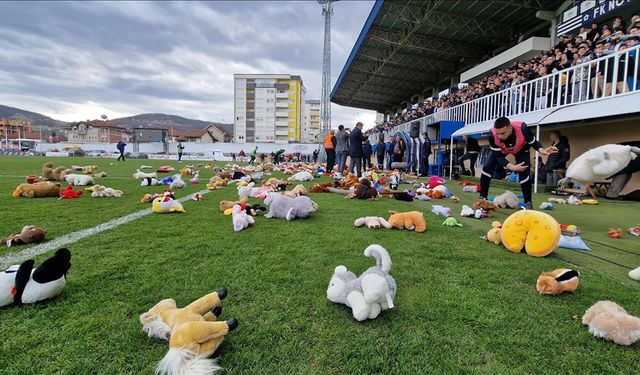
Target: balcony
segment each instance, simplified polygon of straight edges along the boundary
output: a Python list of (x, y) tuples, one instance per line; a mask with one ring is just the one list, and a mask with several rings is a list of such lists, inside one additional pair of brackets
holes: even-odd
[(288, 90), (283, 93), (276, 93), (275, 96), (277, 98), (281, 98), (288, 99), (289, 97), (289, 95)]
[(289, 111), (276, 111), (275, 113), (276, 117), (289, 117)]
[(276, 128), (275, 133), (276, 136), (288, 136), (288, 128), (282, 129)]

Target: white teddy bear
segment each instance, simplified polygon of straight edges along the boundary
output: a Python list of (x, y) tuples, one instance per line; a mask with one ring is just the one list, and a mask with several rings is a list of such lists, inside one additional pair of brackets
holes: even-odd
[(514, 192), (510, 191), (511, 190), (506, 190), (503, 194), (499, 195), (494, 198), (493, 203), (500, 208), (505, 208), (510, 207), (508, 208), (514, 209), (518, 208), (520, 203), (519, 199)]
[(577, 157), (569, 166), (566, 172), (566, 177), (558, 182), (563, 186), (567, 186), (572, 181), (576, 181), (585, 184), (587, 184), (606, 179), (625, 168), (630, 162), (640, 155), (640, 148), (626, 145), (608, 144), (590, 150)]
[(366, 216), (368, 217), (362, 217), (355, 220), (354, 226), (359, 227), (365, 225), (371, 229), (375, 229), (383, 227), (391, 230), (392, 226), (388, 221), (381, 217), (372, 217)]
[(397, 286), (393, 277), (388, 274), (392, 264), (390, 257), (386, 249), (379, 245), (373, 244), (365, 249), (364, 256), (376, 258), (376, 265), (368, 269), (358, 278), (343, 265), (337, 266), (327, 288), (327, 298), (332, 302), (344, 304), (351, 307), (354, 318), (359, 321), (363, 321), (367, 319), (374, 319), (383, 311), (394, 307), (393, 300), (396, 294)]
[(184, 181), (182, 179), (180, 174), (175, 174), (177, 175), (172, 176), (173, 180), (170, 185), (170, 189), (181, 189), (185, 187), (186, 185)]
[(65, 176), (65, 178), (66, 182), (71, 185), (82, 186), (93, 185), (94, 181), (92, 177), (88, 175), (73, 174), (69, 174)]
[(288, 178), (288, 181), (297, 181), (301, 182), (306, 181), (312, 181), (314, 178), (312, 174), (310, 172), (306, 171), (302, 171), (295, 174)]
[(238, 232), (246, 228), (251, 224), (255, 224), (255, 219), (251, 216), (247, 214), (245, 210), (242, 210), (240, 205), (234, 205), (232, 208), (232, 219), (233, 223), (234, 231)]

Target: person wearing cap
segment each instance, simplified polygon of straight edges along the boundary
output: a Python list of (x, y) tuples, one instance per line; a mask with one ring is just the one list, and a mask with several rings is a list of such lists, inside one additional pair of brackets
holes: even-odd
[[(542, 155), (548, 155), (558, 151), (556, 147), (552, 146), (545, 148), (542, 145), (529, 130), (524, 122), (511, 122), (507, 117), (501, 117), (495, 120), (494, 125), (490, 130), (489, 143), (491, 153), (482, 168), (480, 184), (480, 199), (487, 199), (493, 173), (499, 167), (518, 173), (521, 189), (524, 199), (525, 209), (533, 209), (530, 170), (531, 159), (529, 149), (532, 148), (537, 151)], [(509, 162), (506, 158), (507, 155), (514, 155), (516, 164)]]
[[(476, 139), (467, 135), (463, 135), (463, 139), (466, 145), (466, 152), (458, 159), (458, 163), (461, 169), (461, 173), (464, 175), (475, 176), (475, 165), (479, 154), (481, 149)], [(470, 164), (469, 171), (467, 171), (464, 165), (464, 160), (469, 160)]]

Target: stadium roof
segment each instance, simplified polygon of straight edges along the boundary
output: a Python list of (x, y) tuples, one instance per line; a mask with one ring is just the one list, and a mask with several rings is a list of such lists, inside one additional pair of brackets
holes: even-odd
[(529, 34), (549, 26), (549, 22), (535, 17), (538, 10), (555, 10), (563, 4), (564, 0), (465, 0), (389, 1), (377, 0), (370, 13), (331, 93), (331, 101), (337, 104), (384, 112), (408, 100), (411, 96), (421, 93), (430, 96), (434, 88), (438, 90), (448, 88), (452, 77), (459, 76), (460, 72), (478, 64), (490, 51), (512, 46), (518, 32)]

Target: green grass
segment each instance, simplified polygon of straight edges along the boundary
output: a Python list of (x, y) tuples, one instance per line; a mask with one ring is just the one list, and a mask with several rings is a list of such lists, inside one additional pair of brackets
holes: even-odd
[[(479, 239), (490, 226), (490, 220), (461, 219), (464, 228), (441, 227), (442, 218), (430, 213), (431, 202), (351, 201), (335, 194), (312, 194), (321, 208), (308, 219), (289, 222), (258, 217), (254, 226), (234, 234), (230, 218), (222, 215), (216, 206), (221, 199), (236, 199), (234, 186), (208, 193), (201, 202), (185, 201), (186, 214), (150, 215), (68, 246), (74, 254), (66, 288), (61, 296), (48, 303), (0, 309), (0, 366), (3, 374), (149, 374), (166, 352), (167, 344), (146, 338), (137, 317), (162, 298), (173, 297), (182, 306), (223, 285), (229, 289), (222, 318), (237, 317), (241, 326), (229, 334), (218, 351), (221, 365), (231, 374), (379, 374), (454, 373), (489, 374), (571, 373), (590, 374), (637, 372), (637, 344), (626, 348), (593, 338), (574, 316), (581, 316), (596, 300), (613, 299), (633, 314), (640, 315), (637, 284), (625, 276), (629, 269), (640, 264), (640, 240), (627, 235), (618, 241), (606, 238), (608, 227), (628, 227), (635, 222), (639, 205), (603, 202), (600, 206), (559, 207), (551, 213), (560, 221), (580, 225), (592, 250), (589, 254), (562, 249), (543, 259), (513, 253)], [(49, 240), (149, 206), (137, 202), (144, 192), (161, 191), (162, 187), (142, 187), (130, 177), (140, 164), (178, 166), (177, 162), (129, 160), (110, 166), (111, 160), (64, 158), (52, 158), (54, 164), (97, 164), (110, 175), (98, 183), (126, 191), (124, 198), (93, 198), (86, 196), (73, 200), (11, 198), (10, 194), (25, 175), (38, 173), (45, 158), (18, 158), (0, 157), (0, 195), (5, 208), (0, 224), (5, 232), (16, 231), (27, 223), (46, 227)], [(390, 251), (394, 264), (391, 273), (399, 284), (395, 309), (384, 313), (375, 320), (361, 323), (354, 321), (347, 307), (328, 302), (325, 295), (327, 283), (336, 265), (342, 264), (359, 274), (373, 263), (361, 253), (371, 243), (379, 243)], [(364, 215), (386, 216), (389, 209), (425, 211), (428, 223), (427, 233), (353, 228), (353, 219)], [(534, 283), (541, 272), (568, 266), (579, 268), (583, 278), (576, 294), (557, 297), (538, 296)], [(453, 208), (457, 218), (462, 204), (470, 204), (477, 194), (462, 193), (454, 183), (447, 184), (461, 196), (461, 203), (437, 202)], [(181, 197), (204, 188), (203, 183), (176, 192)], [(211, 176), (211, 172), (201, 168), (203, 182)], [(21, 248), (2, 248), (1, 255)], [(510, 211), (494, 215), (502, 221)], [(547, 196), (536, 196), (537, 205)]]

